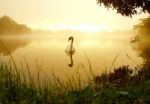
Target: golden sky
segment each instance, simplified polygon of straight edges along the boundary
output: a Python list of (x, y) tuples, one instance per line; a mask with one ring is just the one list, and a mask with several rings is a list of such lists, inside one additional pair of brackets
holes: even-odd
[(96, 0), (0, 0), (0, 16), (7, 15), (11, 17), (20, 23), (26, 24), (31, 27), (36, 29), (37, 28), (47, 29), (51, 30), (68, 29), (72, 29), (84, 31), (99, 31), (104, 30), (125, 29), (131, 29), (134, 25), (138, 23), (138, 19), (142, 18), (147, 16), (147, 14), (144, 14), (133, 16), (133, 18), (127, 17), (123, 17), (119, 14), (116, 14), (116, 11), (109, 9), (109, 12), (106, 8), (102, 7), (99, 7)]

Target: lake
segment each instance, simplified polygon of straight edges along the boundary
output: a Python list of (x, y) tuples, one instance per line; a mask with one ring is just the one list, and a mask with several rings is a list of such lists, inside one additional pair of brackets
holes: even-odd
[[(1, 36), (0, 39), (2, 43), (1, 42), (0, 49), (0, 61), (3, 62), (9, 62), (10, 58), (10, 53), (13, 58), (19, 69), (23, 69), (21, 67), (25, 68), (28, 66), (30, 70), (30, 71), (33, 75), (37, 74), (38, 69), (39, 70), (43, 70), (41, 72), (41, 77), (45, 77), (45, 75), (49, 77), (51, 80), (53, 71), (58, 78), (65, 80), (71, 75), (80, 74), (83, 79), (87, 77), (87, 73), (89, 73), (90, 64), (94, 73), (97, 75), (101, 74), (102, 72), (109, 71), (113, 71), (113, 67), (114, 68), (124, 65), (129, 65), (131, 69), (135, 67), (143, 62), (142, 58), (138, 56), (138, 53), (134, 50), (133, 49), (134, 47), (130, 45), (130, 40), (131, 36), (129, 35), (100, 35), (96, 34), (96, 35), (92, 34), (84, 35), (77, 34), (79, 35), (72, 34), (62, 35), (56, 34), (58, 35), (33, 35), (11, 36)], [(73, 45), (75, 49), (75, 53), (76, 54), (72, 55), (73, 66), (71, 67), (68, 66), (71, 60), (70, 61), (70, 56), (67, 55), (65, 51), (66, 47), (70, 44), (68, 41), (69, 36), (73, 36), (74, 40)]]

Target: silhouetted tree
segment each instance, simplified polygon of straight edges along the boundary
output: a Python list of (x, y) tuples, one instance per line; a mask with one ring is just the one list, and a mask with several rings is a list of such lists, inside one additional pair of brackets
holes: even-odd
[(150, 13), (150, 0), (97, 0), (97, 5), (98, 3), (101, 7), (102, 3), (106, 8), (111, 8), (117, 10), (117, 13), (119, 13), (124, 16), (128, 16), (132, 17), (132, 15), (139, 13), (146, 12)]
[(142, 19), (139, 20), (142, 21), (138, 24), (134, 26), (135, 31), (137, 28), (138, 34), (139, 35), (149, 35), (150, 37), (150, 15), (149, 17)]
[(134, 28), (137, 32), (137, 34), (139, 37), (140, 41), (138, 43), (137, 41), (138, 47), (138, 51), (140, 52), (140, 56), (142, 56), (145, 60), (148, 65), (150, 65), (150, 15), (148, 18), (142, 19), (141, 18), (141, 22), (138, 24), (134, 26)]
[(3, 34), (11, 34), (9, 35), (16, 34), (20, 34), (27, 33), (27, 34), (31, 32), (31, 29), (29, 28), (25, 25), (16, 23), (14, 20), (7, 16), (4, 16), (0, 18), (0, 35)]

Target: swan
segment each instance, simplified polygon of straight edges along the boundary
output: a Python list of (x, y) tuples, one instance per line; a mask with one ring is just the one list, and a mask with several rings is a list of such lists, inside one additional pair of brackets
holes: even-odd
[(68, 56), (69, 54), (69, 56), (74, 54), (75, 52), (75, 48), (73, 47), (73, 43), (74, 39), (73, 36), (70, 36), (68, 39), (68, 41), (71, 41), (70, 45), (68, 45), (65, 51), (67, 54)]
[(70, 64), (67, 65), (70, 67), (74, 66), (73, 65), (73, 60), (72, 56), (75, 52), (75, 48), (73, 47), (73, 43), (74, 39), (73, 36), (70, 36), (68, 40), (69, 41), (71, 41), (69, 45), (67, 47), (65, 51), (68, 56), (70, 56), (70, 62), (71, 60)]

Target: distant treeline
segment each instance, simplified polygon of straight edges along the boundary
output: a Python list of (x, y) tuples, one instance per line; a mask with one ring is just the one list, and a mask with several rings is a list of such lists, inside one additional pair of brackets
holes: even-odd
[(0, 35), (13, 35), (28, 34), (32, 32), (32, 30), (30, 28), (23, 24), (19, 24), (16, 22), (11, 18), (7, 16), (3, 16), (1, 17), (0, 18)]

